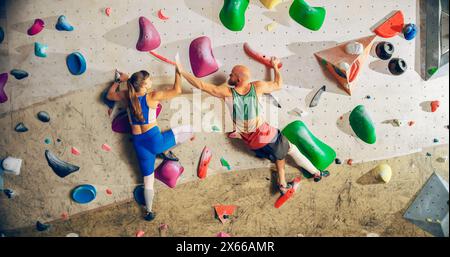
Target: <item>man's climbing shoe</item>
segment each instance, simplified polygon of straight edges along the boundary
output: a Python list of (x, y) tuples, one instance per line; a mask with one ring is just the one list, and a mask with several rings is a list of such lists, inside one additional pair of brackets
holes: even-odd
[(280, 193), (282, 194), (280, 195), (283, 195), (293, 187), (293, 182), (289, 182), (288, 181), (287, 186), (284, 186), (280, 184), (278, 185)]
[(313, 176), (315, 182), (317, 182), (321, 181), (322, 177), (328, 177), (330, 175), (329, 171), (321, 171), (320, 174), (315, 174), (314, 177)]
[(156, 215), (152, 212), (148, 212), (145, 216), (144, 218), (146, 221), (150, 221), (154, 220)]

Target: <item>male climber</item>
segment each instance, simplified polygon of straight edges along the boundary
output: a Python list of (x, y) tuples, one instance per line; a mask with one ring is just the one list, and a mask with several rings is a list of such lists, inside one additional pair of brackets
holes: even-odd
[(179, 71), (186, 80), (195, 87), (215, 97), (225, 100), (227, 105), (232, 111), (234, 131), (228, 134), (228, 138), (241, 138), (251, 150), (255, 152), (258, 157), (268, 159), (275, 163), (278, 173), (278, 184), (280, 192), (283, 194), (293, 185), (286, 182), (285, 173), (285, 156), (290, 155), (298, 165), (306, 170), (314, 176), (314, 181), (317, 182), (321, 180), (322, 176), (329, 176), (329, 171), (319, 171), (294, 145), (290, 143), (286, 137), (281, 134), (280, 130), (271, 126), (260, 116), (259, 103), (259, 99), (263, 94), (267, 94), (281, 89), (283, 82), (278, 66), (280, 62), (277, 58), (273, 57), (270, 62), (275, 73), (274, 80), (269, 82), (263, 81), (250, 81), (251, 75), (249, 70), (246, 66), (238, 65), (233, 68), (228, 80), (228, 84), (216, 85), (205, 82), (197, 78), (193, 75), (185, 71), (177, 59), (177, 66)]

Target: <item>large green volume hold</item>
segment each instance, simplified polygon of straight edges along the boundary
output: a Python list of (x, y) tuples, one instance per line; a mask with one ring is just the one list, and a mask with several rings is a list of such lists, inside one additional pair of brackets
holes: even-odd
[(352, 111), (349, 117), (350, 124), (353, 130), (358, 137), (365, 142), (369, 144), (374, 144), (376, 141), (376, 132), (374, 124), (369, 114), (366, 109), (363, 105), (359, 105)]
[(295, 145), (304, 156), (318, 169), (322, 171), (326, 169), (336, 158), (336, 152), (332, 148), (315, 137), (302, 121), (294, 121), (288, 125), (283, 129), (282, 133), (291, 143)]
[(224, 4), (222, 9), (220, 13), (220, 19), (225, 27), (232, 31), (240, 31), (244, 28), (245, 24), (245, 13), (249, 4), (249, 0), (224, 0)]
[(312, 7), (307, 3), (303, 0), (294, 0), (294, 1), (289, 10), (289, 15), (290, 13), (291, 18), (303, 26), (311, 30), (315, 31), (319, 30), (322, 26), (324, 22), (326, 14), (326, 10), (322, 7)]

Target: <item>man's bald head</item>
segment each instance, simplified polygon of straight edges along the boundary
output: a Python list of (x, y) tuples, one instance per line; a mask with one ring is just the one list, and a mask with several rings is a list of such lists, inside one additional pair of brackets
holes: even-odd
[(234, 66), (231, 72), (228, 84), (233, 86), (237, 86), (240, 84), (247, 82), (250, 78), (251, 76), (250, 71), (246, 66), (242, 65), (237, 65), (235, 66)]

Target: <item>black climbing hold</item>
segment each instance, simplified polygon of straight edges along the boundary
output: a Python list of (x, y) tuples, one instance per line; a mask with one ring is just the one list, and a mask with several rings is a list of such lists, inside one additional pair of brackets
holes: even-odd
[(342, 161), (338, 158), (335, 159), (335, 164), (339, 164), (338, 165), (342, 164)]
[(45, 122), (49, 122), (50, 120), (50, 116), (47, 112), (43, 111), (42, 111), (38, 113), (37, 116), (40, 121)]
[(20, 122), (22, 123), (18, 123), (15, 128), (15, 131), (20, 133), (27, 132), (28, 130), (28, 128), (23, 124), (25, 123)]
[(316, 107), (318, 104), (320, 100), (321, 95), (326, 91), (326, 86), (322, 86), (316, 93), (313, 98), (309, 106), (310, 107)]
[(399, 58), (394, 58), (389, 62), (388, 67), (390, 72), (394, 75), (400, 75), (404, 73), (407, 69), (407, 65), (406, 63), (403, 59)]
[(431, 153), (427, 152), (426, 155), (427, 156), (429, 157), (433, 155)]
[(3, 191), (8, 198), (11, 199), (14, 197), (14, 191), (10, 189), (4, 189)]
[(391, 58), (395, 50), (394, 45), (388, 42), (382, 41), (377, 45), (375, 50), (378, 57), (383, 60), (387, 60)]
[(439, 141), (440, 140), (436, 138), (434, 139), (433, 140), (434, 143), (438, 143)]
[(25, 70), (14, 69), (10, 71), (10, 74), (16, 78), (18, 80), (24, 79), (25, 78), (29, 76), (28, 72), (24, 71)]
[(48, 162), (48, 164), (59, 177), (63, 178), (70, 174), (79, 170), (79, 167), (63, 161), (54, 155), (51, 151), (47, 150), (45, 152), (45, 156)]
[(368, 95), (367, 94), (366, 99), (371, 99), (371, 97), (372, 96)]
[(0, 27), (0, 43), (2, 43), (4, 39), (4, 31), (2, 27)]
[(50, 227), (50, 225), (48, 224), (44, 224), (39, 221), (37, 221), (36, 224), (36, 229), (41, 232), (44, 231), (48, 230)]
[(58, 138), (56, 141), (59, 142), (63, 141), (62, 140)]

